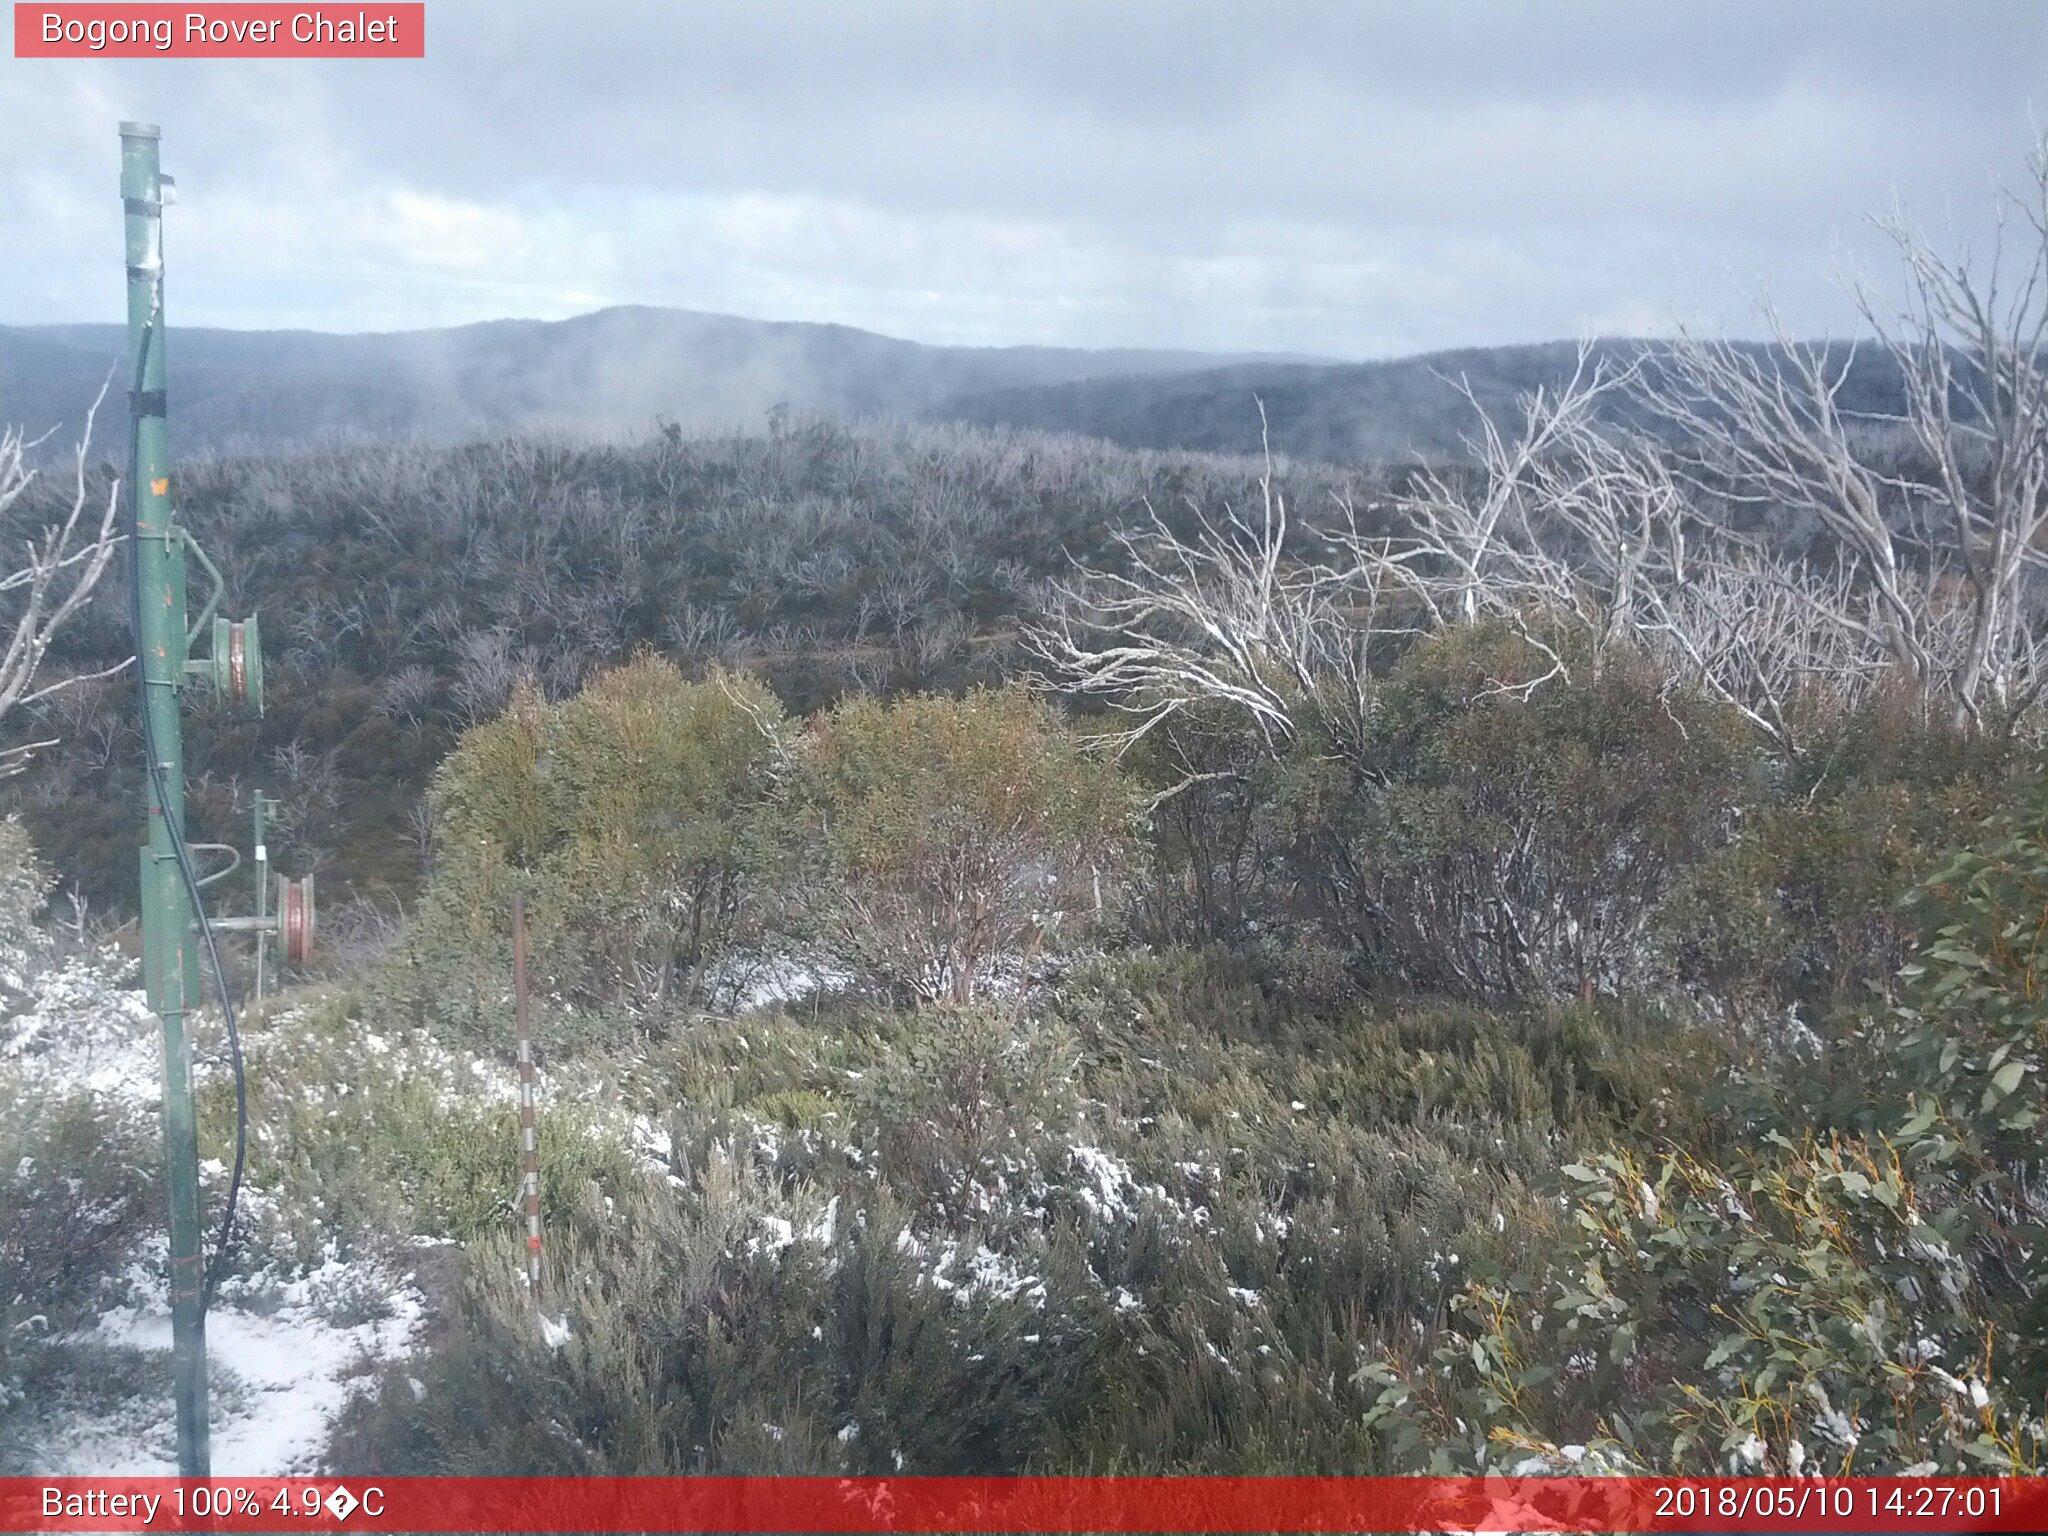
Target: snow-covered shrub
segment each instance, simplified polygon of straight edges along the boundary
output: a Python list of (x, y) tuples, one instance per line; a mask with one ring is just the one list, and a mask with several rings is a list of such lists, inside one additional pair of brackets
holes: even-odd
[[(314, 1268), (337, 1249), (345, 1258), (393, 1237), (468, 1240), (514, 1222), (521, 1161), (515, 1068), (506, 1054), (471, 1055), (415, 1031), (383, 1033), (363, 1021), (361, 994), (343, 991), (253, 1024), (244, 1034), (248, 1104), (251, 1124), (240, 1250), (244, 1268)], [(539, 1120), (539, 1140), (547, 1213), (590, 1183), (614, 1191), (630, 1183), (635, 1169), (622, 1126), (608, 1124), (584, 1102), (555, 1099)], [(233, 1131), (232, 1079), (218, 1072), (200, 1085), (201, 1145), (223, 1147)]]
[(57, 1369), (74, 1333), (115, 1295), (153, 1217), (153, 1172), (161, 1166), (154, 1116), (147, 1111), (160, 1069), (147, 1014), (138, 997), (120, 988), (120, 963), (111, 955), (68, 952), (36, 923), (52, 881), (17, 820), (0, 819), (0, 1432), (10, 1412), (22, 1408), (28, 1381)]
[(1037, 1007), (880, 1009), (848, 998), (731, 1019), (708, 1019), (612, 1060), (604, 1102), (635, 1117), (646, 1187), (582, 1185), (544, 1170), (551, 1201), (541, 1317), (526, 1302), (516, 1230), (482, 1229), (468, 1247), (474, 1285), (443, 1358), (395, 1372), (344, 1437), (344, 1468), (385, 1471), (847, 1471), (1134, 1470), (1347, 1472), (1382, 1466), (1366, 1417), (1378, 1388), (1354, 1379), (1361, 1360), (1433, 1321), (1473, 1267), (1521, 1261), (1557, 1237), (1528, 1188), (1554, 1160), (1556, 1136), (1596, 1134), (1648, 1114), (1639, 1080), (1652, 1028), (1582, 1008), (1503, 1018), (1464, 1008), (1304, 1019), (1230, 971), (1184, 955), (1100, 962), (1068, 972), (1060, 996)]
[(1076, 1121), (1080, 1042), (1061, 1026), (984, 1004), (926, 1010), (862, 1094), (865, 1125), (876, 1147), (881, 1168), (898, 1194), (941, 1219), (973, 1223), (1042, 1189), (1065, 1157)]
[(140, 993), (131, 989), (135, 966), (111, 948), (61, 942), (38, 922), (52, 881), (16, 819), (0, 819), (0, 1079), (36, 1080), (55, 1096), (81, 1086), (133, 1099), (153, 1096), (161, 1069), (147, 1010)]
[(651, 1185), (636, 1198), (585, 1205), (556, 1231), (540, 1317), (526, 1297), (516, 1244), (509, 1238), (475, 1249), (473, 1279), (447, 1351), (415, 1369), (418, 1392), (398, 1374), (342, 1434), (338, 1464), (395, 1473), (990, 1472), (1017, 1468), (1033, 1443), (1032, 1427), (1067, 1406), (1088, 1358), (1087, 1316), (1071, 1299), (1085, 1279), (1074, 1246), (1048, 1248), (1035, 1272), (969, 1262), (914, 1235), (907, 1215), (884, 1198), (852, 1217), (811, 1190), (782, 1188), (769, 1172), (726, 1158), (690, 1189)]
[(52, 877), (38, 860), (27, 833), (15, 817), (0, 818), (0, 988), (18, 995), (26, 990), (33, 972), (45, 958), (51, 946), (48, 936), (35, 924), (52, 884)]
[(119, 1294), (144, 1234), (156, 1218), (155, 1186), (162, 1163), (153, 1125), (115, 1096), (85, 1092), (59, 1093), (0, 1071), (0, 1266), (0, 1441), (10, 1440), (9, 1418), (34, 1411), (35, 1382), (61, 1370), (73, 1334)]

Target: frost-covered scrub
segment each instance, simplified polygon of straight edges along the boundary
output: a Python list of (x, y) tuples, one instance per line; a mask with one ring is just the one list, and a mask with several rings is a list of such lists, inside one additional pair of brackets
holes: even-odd
[[(122, 962), (112, 954), (62, 954), (46, 935), (21, 930), (7, 978), (11, 1010), (0, 1022), (0, 1322), (0, 1471), (170, 1473), (177, 1465), (169, 1390), (169, 1312), (163, 1274), (160, 1032)], [(405, 1228), (387, 1224), (376, 1238), (328, 1219), (304, 1182), (258, 1155), (243, 1193), (235, 1258), (208, 1317), (215, 1471), (264, 1475), (318, 1467), (335, 1416), (378, 1361), (401, 1357), (414, 1345), (427, 1309), (422, 1279), (445, 1268), (434, 1252), (402, 1241)], [(214, 1115), (202, 1143), (207, 1238), (217, 1234), (230, 1130)], [(202, 1093), (211, 1106), (232, 1100), (213, 1030), (202, 1023), (196, 1052)], [(304, 1043), (297, 1022), (251, 1032), (252, 1061), (280, 1039), (287, 1050)], [(278, 1145), (292, 1118), (264, 1122), (260, 1106), (254, 1135), (263, 1146)]]
[(1299, 1018), (1210, 962), (1172, 957), (1106, 963), (1069, 975), (1056, 1003), (890, 1011), (839, 1003), (694, 1023), (660, 1042), (558, 1068), (557, 1081), (603, 1073), (592, 1110), (627, 1114), (643, 1170), (624, 1187), (544, 1158), (551, 1221), (541, 1315), (526, 1300), (516, 1229), (506, 1222), (471, 1239), (468, 1281), (442, 1350), (384, 1374), (380, 1394), (351, 1413), (336, 1465), (393, 1472), (732, 1470), (981, 1472), (1024, 1469), (1362, 1470), (1385, 1464), (1367, 1417), (1375, 1391), (1358, 1373), (1386, 1342), (1433, 1326), (1468, 1266), (1544, 1241), (1555, 1223), (1528, 1194), (1566, 1140), (1659, 1115), (1642, 1044), (1658, 1027), (1574, 1009), (1500, 1020), (1453, 1009)]
[[(1700, 1024), (1647, 1002), (1495, 1007), (1415, 999), (1306, 1001), (1245, 958), (1171, 951), (1068, 960), (1033, 987), (966, 1006), (893, 1007), (823, 992), (723, 1017), (683, 1016), (656, 1035), (550, 997), (539, 1004), (545, 1286), (538, 1309), (525, 1292), (514, 1059), (504, 1011), (482, 1007), (453, 1039), (413, 1025), (368, 983), (303, 994), (247, 1031), (251, 1139), (244, 1230), (216, 1317), (217, 1463), (225, 1469), (430, 1472), (1353, 1472), (1446, 1466), (1860, 1471), (2036, 1465), (2042, 1356), (2025, 1256), (2037, 1250), (2039, 1016), (2019, 914), (2048, 910), (2032, 822), (1926, 887), (1931, 930), (1909, 1012), (1818, 1021), (1795, 1041)], [(61, 1283), (66, 1363), (40, 1376), (34, 1461), (142, 1469), (167, 1455), (148, 1094), (123, 1097), (118, 1028), (93, 1053), (111, 1075), (96, 1096), (57, 1095), (49, 1046), (16, 1052), (14, 1083), (38, 1079), (40, 1170), (135, 1149), (77, 1177), (114, 1197), (101, 1256)], [(218, 1159), (232, 1132), (232, 1093), (216, 1068), (202, 1079), (202, 1146)]]
[(26, 1086), (10, 1064), (0, 1065), (0, 1270), (0, 1472), (25, 1472), (68, 1377), (99, 1384), (137, 1362), (109, 1359), (83, 1342), (102, 1310), (131, 1294), (130, 1261), (145, 1250), (156, 1206), (151, 1198), (161, 1164), (153, 1127), (104, 1092), (52, 1092), (46, 1081)]
[(155, 1106), (162, 1051), (141, 997), (124, 989), (113, 957), (60, 954), (46, 936), (21, 923), (4, 932), (7, 1013), (0, 1017), (0, 1470), (27, 1468), (24, 1459), (71, 1375), (103, 1384), (133, 1372), (121, 1349), (89, 1340), (101, 1310), (135, 1295), (138, 1279), (132, 1267), (147, 1252), (160, 1203), (161, 1148)]
[(14, 821), (0, 822), (0, 1472), (30, 1470), (30, 1452), (49, 1419), (51, 1402), (73, 1376), (101, 1387), (140, 1366), (129, 1352), (91, 1349), (80, 1340), (103, 1309), (129, 1294), (129, 1263), (146, 1243), (154, 1208), (150, 1197), (161, 1162), (148, 1086), (158, 1063), (142, 1030), (145, 1013), (107, 957), (66, 952), (33, 921), (50, 883)]
[[(508, 1037), (496, 1056), (445, 1044), (427, 1030), (372, 1027), (361, 992), (338, 988), (244, 1031), (250, 1123), (247, 1180), (259, 1193), (238, 1258), (241, 1265), (321, 1263), (330, 1248), (345, 1256), (380, 1253), (394, 1242), (465, 1240), (510, 1216), (518, 1182), (517, 1078)], [(635, 1175), (631, 1125), (595, 1062), (544, 1076), (549, 1113), (541, 1121), (541, 1145), (557, 1189), (594, 1179), (614, 1191)], [(199, 1095), (202, 1144), (218, 1148), (230, 1144), (234, 1110), (231, 1081), (217, 1074)]]
[[(160, 1037), (155, 1021), (113, 957), (44, 956), (18, 978), (17, 1012), (0, 1024), (0, 1308), (0, 1471), (165, 1474), (177, 1466), (169, 1388), (170, 1322), (163, 1274)], [(318, 1467), (333, 1419), (376, 1362), (405, 1355), (426, 1313), (420, 1277), (435, 1256), (392, 1243), (344, 1243), (290, 1180), (253, 1178), (244, 1189), (236, 1260), (207, 1317), (215, 1471), (267, 1475)], [(213, 1157), (202, 1163), (209, 1240), (216, 1233), (226, 1168)], [(212, 1098), (229, 1090), (202, 1037), (199, 1054), (202, 1090)], [(224, 1134), (205, 1138), (208, 1151), (225, 1149)]]

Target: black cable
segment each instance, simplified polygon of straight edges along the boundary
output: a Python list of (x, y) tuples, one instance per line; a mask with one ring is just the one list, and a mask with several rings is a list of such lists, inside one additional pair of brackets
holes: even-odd
[[(128, 527), (131, 575), (131, 618), (136, 649), (135, 673), (147, 768), (159, 813), (165, 817), (170, 839), (206, 951), (226, 1025), (234, 1074), (236, 1109), (235, 1155), (220, 1234), (202, 1285), (200, 1308), (202, 1320), (214, 1298), (230, 1252), (245, 1164), (247, 1117), (245, 1065), (234, 1002), (181, 824), (170, 816), (170, 802), (156, 740), (143, 658), (143, 597), (140, 564), (140, 427), (142, 415), (131, 405), (131, 441)], [(139, 352), (131, 401), (139, 401), (160, 316), (160, 299), (153, 302)]]

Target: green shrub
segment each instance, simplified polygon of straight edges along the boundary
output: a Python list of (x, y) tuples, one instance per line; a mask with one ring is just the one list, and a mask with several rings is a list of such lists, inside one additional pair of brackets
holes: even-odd
[(1884, 1143), (1793, 1141), (1777, 1135), (1772, 1149), (1713, 1168), (1680, 1153), (1653, 1161), (1616, 1153), (1566, 1167), (1577, 1184), (1571, 1240), (1543, 1283), (1482, 1282), (1460, 1297), (1455, 1323), (1415, 1369), (1370, 1372), (1386, 1385), (1375, 1419), (1390, 1429), (1394, 1453), (1411, 1464), (1446, 1470), (1479, 1466), (1781, 1475), (1803, 1471), (2032, 1473), (2039, 1459), (2038, 1419), (2030, 1416), (1998, 1305), (1984, 1293), (1958, 1208), (1929, 1198), (1900, 1154)]
[(1903, 1086), (1912, 1114), (1901, 1134), (1929, 1137), (1930, 1151), (1964, 1168), (1976, 1184), (1978, 1203), (2015, 1220), (2034, 1209), (2025, 1189), (2044, 1167), (2039, 1130), (2048, 1065), (2048, 787), (2037, 764), (2013, 803), (1984, 820), (1976, 839), (1928, 874), (1904, 903), (1923, 933), (1914, 961), (1902, 971), (1907, 997), (1891, 1100)]
[(1660, 941), (1680, 979), (1743, 1014), (1774, 1012), (1795, 1003), (1817, 1023), (1831, 1007), (1861, 1005), (1875, 989), (1888, 995), (1914, 941), (1915, 920), (1900, 904), (1910, 888), (1996, 804), (2011, 776), (2013, 747), (2005, 740), (1954, 731), (1881, 703), (1815, 730), (1814, 752), (1745, 815), (1735, 840), (1687, 874), (1659, 917)]
[(1041, 947), (1068, 942), (1097, 917), (1105, 884), (1113, 882), (1131, 811), (1126, 788), (1116, 770), (1087, 756), (1049, 707), (1019, 687), (952, 698), (922, 694), (885, 704), (864, 697), (841, 705), (814, 720), (805, 745), (803, 787), (818, 847), (818, 862), (807, 897), (811, 937), (824, 957), (870, 990), (888, 998), (969, 1001), (1001, 963), (1026, 963)]
[(1550, 677), (1554, 661), (1505, 625), (1488, 623), (1441, 631), (1414, 645), (1376, 693), (1370, 740), (1350, 763), (1303, 743), (1281, 792), (1303, 885), (1327, 927), (1351, 949), (1367, 979), (1464, 997), (1587, 996), (1640, 987), (1657, 973), (1649, 933), (1652, 914), (1681, 875), (1727, 841), (1739, 807), (1752, 797), (1759, 758), (1733, 713), (1658, 678), (1646, 665), (1614, 654), (1596, 669), (1580, 654), (1569, 678)]
[(1135, 936), (1163, 948), (1249, 947), (1289, 906), (1281, 837), (1270, 809), (1279, 772), (1254, 726), (1230, 710), (1213, 705), (1182, 710), (1155, 726), (1126, 756), (1127, 765), (1152, 798), (1144, 838), (1130, 871), (1126, 892), (1131, 928)]
[(1575, 1226), (1554, 1258), (1474, 1284), (1462, 1298), (1457, 1326), (1417, 1359), (1374, 1368), (1384, 1390), (1376, 1415), (1404, 1460), (1444, 1467), (1512, 1463), (1671, 1472), (2035, 1473), (2041, 1462), (2048, 1342), (2035, 1256), (2048, 1236), (2038, 1200), (2044, 1048), (2048, 1048), (2048, 797), (2037, 778), (2016, 805), (1989, 818), (1973, 843), (1916, 886), (1907, 905), (1922, 928), (1901, 1007), (1775, 1066), (1780, 1077), (1832, 1081), (1816, 1091), (1796, 1081), (1762, 1094), (1753, 1148), (1709, 1158), (1681, 1148), (1651, 1159), (1624, 1148), (1566, 1166)]
[(468, 731), (437, 775), (433, 790), (440, 854), (421, 911), (388, 974), (423, 1022), (454, 1022), (474, 1028), (502, 1010), (509, 987), (509, 900), (515, 890), (527, 895), (535, 986), (572, 1004), (654, 1015), (695, 1004), (717, 988), (730, 961), (758, 940), (789, 838), (775, 799), (776, 762), (785, 748), (781, 710), (771, 694), (750, 679), (722, 674), (691, 683), (668, 661), (643, 658), (599, 678), (562, 704), (546, 705), (529, 689), (499, 718)]
[(0, 985), (18, 989), (23, 983), (32, 958), (48, 948), (48, 939), (36, 926), (36, 917), (41, 913), (54, 879), (38, 858), (27, 833), (16, 817), (0, 818)]
[(1056, 996), (1031, 1009), (941, 1005), (900, 1012), (841, 995), (779, 1012), (703, 1020), (613, 1058), (602, 1103), (660, 1126), (649, 1178), (576, 1183), (551, 1170), (546, 1316), (568, 1339), (550, 1349), (520, 1290), (515, 1234), (485, 1225), (469, 1243), (474, 1289), (437, 1355), (396, 1370), (354, 1428), (354, 1465), (388, 1471), (1011, 1471), (1352, 1472), (1386, 1467), (1367, 1416), (1379, 1388), (1354, 1379), (1360, 1361), (1435, 1324), (1470, 1272), (1527, 1267), (1559, 1241), (1559, 1210), (1531, 1194), (1565, 1141), (1682, 1128), (1690, 1079), (1661, 1065), (1685, 1058), (1675, 1024), (1604, 1005), (1490, 1013), (1445, 1005), (1306, 1014), (1222, 956), (1123, 955), (1069, 967)]

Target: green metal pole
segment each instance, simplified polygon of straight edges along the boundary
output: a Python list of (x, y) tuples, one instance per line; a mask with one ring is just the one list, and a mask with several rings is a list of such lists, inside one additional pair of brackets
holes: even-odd
[(193, 913), (177, 861), (184, 820), (180, 692), (187, 657), (184, 541), (173, 525), (166, 412), (161, 212), (164, 181), (159, 168), (159, 129), (128, 122), (120, 127), (127, 264), (129, 384), (141, 383), (132, 400), (136, 453), (131, 469), (137, 538), (132, 552), (140, 594), (138, 657), (157, 772), (146, 775), (149, 838), (142, 855), (141, 905), (146, 989), (151, 1005), (162, 1021), (165, 1051), (164, 1129), (169, 1193), (169, 1287), (172, 1313), (174, 1386), (180, 1476), (205, 1477), (210, 1471), (208, 1396), (200, 1243), (197, 1139), (187, 1018), (196, 966)]

